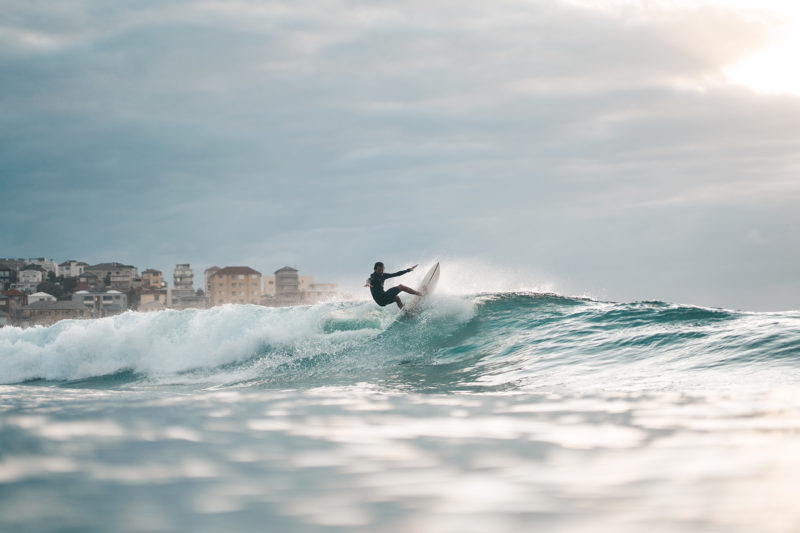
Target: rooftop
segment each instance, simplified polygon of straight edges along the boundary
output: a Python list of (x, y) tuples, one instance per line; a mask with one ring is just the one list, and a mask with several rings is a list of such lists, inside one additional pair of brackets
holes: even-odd
[(289, 271), (294, 272), (298, 272), (298, 270), (294, 268), (287, 266), (284, 267), (276, 271), (275, 272), (276, 275), (279, 272)]
[(237, 275), (242, 274), (257, 275), (261, 275), (261, 273), (249, 267), (245, 266), (229, 266), (215, 272), (214, 276), (221, 275)]
[(72, 294), (89, 294), (93, 295), (114, 294), (123, 294), (119, 291), (115, 290), (108, 290), (98, 289), (92, 290), (80, 289)]
[(101, 263), (94, 265), (88, 266), (87, 269), (94, 270), (105, 270), (125, 268), (136, 268), (131, 265), (127, 265), (117, 262), (111, 262), (109, 263)]
[(2, 293), (6, 296), (24, 296), (24, 293), (18, 290), (14, 289), (10, 289)]

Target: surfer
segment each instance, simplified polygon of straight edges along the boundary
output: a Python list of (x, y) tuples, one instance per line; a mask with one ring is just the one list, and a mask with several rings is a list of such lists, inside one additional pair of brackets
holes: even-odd
[(385, 291), (383, 286), (386, 279), (403, 275), (414, 270), (419, 265), (415, 265), (407, 269), (393, 273), (384, 273), (384, 264), (381, 262), (376, 262), (374, 266), (374, 271), (368, 279), (364, 286), (369, 287), (374, 300), (378, 305), (383, 307), (392, 303), (396, 302), (399, 308), (403, 309), (403, 303), (400, 298), (398, 293), (403, 292), (415, 295), (421, 296), (421, 293), (402, 284), (391, 288)]

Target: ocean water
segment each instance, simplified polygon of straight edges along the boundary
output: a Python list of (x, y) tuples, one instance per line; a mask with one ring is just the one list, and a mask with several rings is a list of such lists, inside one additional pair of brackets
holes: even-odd
[(497, 292), (432, 296), (419, 318), (399, 319), (396, 310), (358, 301), (289, 308), (238, 306), (145, 314), (133, 313), (98, 320), (64, 321), (48, 328), (0, 328), (0, 531), (385, 531), (389, 532), (552, 531), (589, 532), (800, 532), (800, 312), (750, 313), (651, 302), (613, 303), (535, 293)]

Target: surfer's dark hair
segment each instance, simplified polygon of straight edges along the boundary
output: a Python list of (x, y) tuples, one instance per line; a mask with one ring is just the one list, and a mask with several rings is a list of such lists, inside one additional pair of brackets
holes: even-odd
[(384, 267), (384, 263), (379, 261), (374, 264), (374, 270), (377, 270), (377, 268), (382, 267)]

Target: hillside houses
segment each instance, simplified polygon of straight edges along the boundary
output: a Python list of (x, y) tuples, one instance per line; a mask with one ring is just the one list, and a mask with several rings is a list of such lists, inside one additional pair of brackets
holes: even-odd
[(205, 308), (218, 305), (241, 304), (272, 306), (286, 306), (312, 304), (336, 298), (338, 294), (338, 285), (334, 283), (315, 283), (313, 276), (301, 276), (296, 268), (287, 266), (275, 271), (273, 276), (262, 276), (261, 272), (248, 266), (209, 267), (203, 271), (204, 277), (202, 288), (194, 289), (194, 273), (189, 263), (177, 263), (173, 272), (173, 284), (169, 286), (162, 271), (152, 268), (141, 270), (141, 277), (136, 266), (119, 262), (90, 263), (72, 259), (60, 263), (40, 257), (27, 259), (0, 258), (0, 327), (12, 325), (21, 326), (50, 325), (59, 320), (109, 317), (129, 310), (148, 312), (172, 309)]

